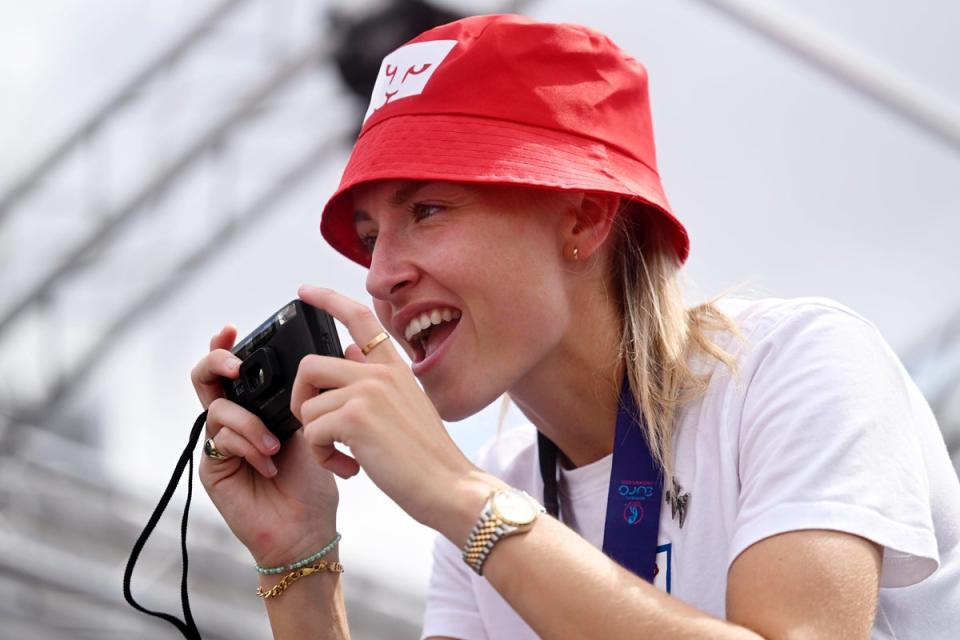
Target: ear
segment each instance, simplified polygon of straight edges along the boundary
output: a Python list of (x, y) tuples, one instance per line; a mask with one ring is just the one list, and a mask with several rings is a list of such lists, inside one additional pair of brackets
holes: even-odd
[(621, 197), (613, 194), (599, 193), (582, 193), (571, 208), (563, 229), (563, 255), (569, 259), (576, 247), (579, 259), (587, 258), (594, 254), (606, 241), (613, 227), (614, 220), (619, 212), (621, 204)]

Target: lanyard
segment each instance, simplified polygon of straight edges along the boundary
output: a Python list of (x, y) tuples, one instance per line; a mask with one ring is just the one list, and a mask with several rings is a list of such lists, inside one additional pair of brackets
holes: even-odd
[[(186, 544), (187, 525), (192, 495), (193, 453), (206, 421), (207, 410), (196, 419), (188, 438), (188, 442), (175, 466), (172, 476), (159, 502), (133, 548), (125, 569), (123, 581), (123, 591), (126, 601), (137, 610), (162, 619), (174, 625), (187, 640), (200, 640), (201, 636), (192, 615), (187, 589), (188, 555)], [(184, 616), (182, 621), (174, 615), (145, 608), (133, 598), (131, 587), (133, 572), (140, 555), (149, 537), (158, 523), (179, 483), (184, 471), (187, 466), (187, 494), (181, 521), (181, 557), (182, 561), (181, 584), (181, 605)]]
[[(603, 541), (603, 552), (640, 577), (652, 583), (656, 570), (656, 557), (661, 503), (663, 494), (662, 474), (655, 464), (645, 437), (645, 421), (637, 406), (626, 379), (624, 379), (620, 393)], [(557, 488), (557, 462), (558, 450), (555, 444), (538, 432), (538, 445), (541, 475), (544, 483), (544, 506), (553, 517), (559, 517), (559, 504)]]

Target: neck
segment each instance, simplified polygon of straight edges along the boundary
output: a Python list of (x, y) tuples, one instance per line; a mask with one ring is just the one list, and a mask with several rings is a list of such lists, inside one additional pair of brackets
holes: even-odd
[(592, 463), (612, 452), (623, 367), (619, 359), (620, 321), (612, 302), (604, 296), (596, 295), (592, 301), (583, 296), (565, 337), (551, 355), (530, 372), (510, 390), (510, 397), (537, 429), (555, 443), (562, 454), (565, 466), (573, 468)]

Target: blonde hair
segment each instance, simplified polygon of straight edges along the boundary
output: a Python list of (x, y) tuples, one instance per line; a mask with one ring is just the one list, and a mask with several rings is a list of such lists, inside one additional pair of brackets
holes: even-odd
[(610, 259), (611, 287), (615, 293), (623, 323), (619, 354), (633, 395), (646, 423), (646, 437), (653, 459), (664, 472), (664, 488), (671, 488), (673, 481), (672, 442), (677, 413), (681, 405), (702, 395), (708, 385), (708, 378), (698, 374), (689, 366), (693, 357), (702, 356), (717, 361), (736, 373), (736, 360), (710, 338), (710, 331), (725, 331), (740, 336), (736, 324), (717, 307), (715, 299), (688, 309), (684, 305), (679, 273), (681, 265), (675, 251), (670, 234), (661, 222), (663, 215), (637, 203), (626, 202), (617, 216), (613, 233), (617, 234)]
[[(635, 401), (645, 420), (647, 442), (656, 465), (663, 471), (665, 489), (673, 488), (672, 441), (677, 413), (681, 405), (697, 398), (706, 390), (709, 379), (696, 373), (689, 364), (699, 357), (713, 360), (727, 367), (735, 375), (737, 371), (736, 359), (710, 339), (710, 332), (723, 332), (742, 337), (737, 325), (717, 305), (717, 298), (688, 309), (684, 305), (679, 262), (670, 232), (663, 222), (663, 214), (639, 202), (623, 200), (614, 221), (605, 282), (609, 294), (616, 302), (622, 323), (619, 353)], [(511, 205), (533, 204), (548, 213), (563, 207), (577, 192), (522, 188), (507, 191)], [(500, 405), (497, 434), (501, 434), (511, 403), (509, 395), (503, 394)]]

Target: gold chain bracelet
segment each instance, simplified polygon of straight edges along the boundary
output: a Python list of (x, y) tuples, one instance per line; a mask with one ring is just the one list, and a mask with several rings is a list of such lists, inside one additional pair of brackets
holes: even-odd
[(262, 586), (258, 586), (257, 595), (265, 599), (276, 598), (281, 594), (294, 582), (302, 578), (313, 574), (322, 572), (337, 573), (343, 573), (344, 569), (340, 562), (331, 562), (321, 561), (310, 566), (297, 569), (284, 576), (278, 583), (269, 589), (264, 590)]

